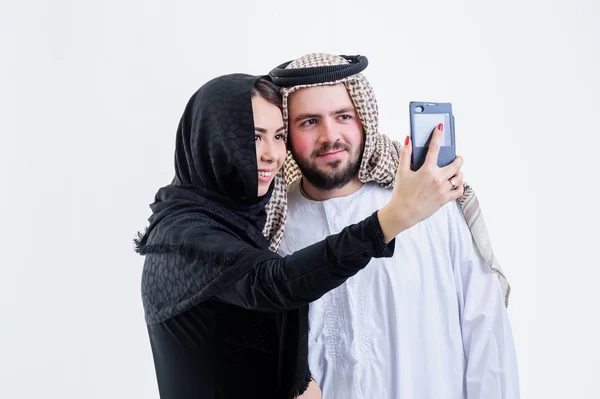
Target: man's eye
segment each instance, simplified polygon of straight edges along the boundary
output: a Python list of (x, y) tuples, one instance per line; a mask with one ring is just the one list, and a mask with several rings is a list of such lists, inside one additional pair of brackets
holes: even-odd
[(347, 120), (351, 118), (351, 116), (349, 115), (340, 115), (339, 118), (343, 120)]
[(316, 121), (315, 119), (310, 119), (308, 120), (303, 123), (302, 122), (302, 126), (308, 126), (312, 125), (317, 122)]

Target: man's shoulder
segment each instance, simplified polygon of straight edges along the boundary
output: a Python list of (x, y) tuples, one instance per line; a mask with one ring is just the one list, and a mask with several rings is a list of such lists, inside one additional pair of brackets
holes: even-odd
[(432, 215), (417, 225), (419, 225), (431, 233), (436, 232), (444, 232), (443, 235), (448, 234), (451, 239), (455, 239), (457, 223), (466, 223), (464, 215), (458, 201), (452, 201), (442, 206), (437, 212)]
[(391, 197), (393, 192), (393, 188), (383, 187), (379, 184), (375, 182), (369, 182), (365, 183), (365, 185), (366, 191), (372, 193), (383, 196)]
[(366, 182), (363, 186), (359, 194), (356, 199), (359, 203), (364, 204), (371, 204), (374, 208), (379, 208), (383, 206), (388, 203), (391, 199), (393, 194), (393, 189), (383, 187), (375, 182)]

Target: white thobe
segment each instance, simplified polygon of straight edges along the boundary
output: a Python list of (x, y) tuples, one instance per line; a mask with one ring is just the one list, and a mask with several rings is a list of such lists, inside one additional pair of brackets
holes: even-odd
[[(389, 399), (519, 399), (519, 389), (516, 356), (511, 328), (497, 275), (493, 273), (478, 252), (458, 203), (452, 202), (443, 207), (431, 217), (400, 234), (396, 240), (394, 257), (374, 259), (360, 272), (310, 305), (309, 320), (309, 364), (312, 375), (322, 390), (324, 399)], [(297, 182), (290, 187), (288, 202), (288, 218), (280, 252), (283, 256), (340, 232), (345, 226), (361, 221), (389, 202), (393, 192), (370, 182), (350, 196), (322, 201), (307, 200)]]

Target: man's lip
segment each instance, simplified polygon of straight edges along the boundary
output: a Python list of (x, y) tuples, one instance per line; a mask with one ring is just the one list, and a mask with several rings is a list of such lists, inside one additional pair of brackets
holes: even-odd
[(345, 151), (344, 149), (340, 149), (340, 150), (333, 151), (321, 154), (318, 155), (320, 156), (326, 156), (335, 154)]

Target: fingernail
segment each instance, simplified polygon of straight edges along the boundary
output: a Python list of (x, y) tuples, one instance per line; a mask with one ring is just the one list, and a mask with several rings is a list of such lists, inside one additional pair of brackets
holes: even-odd
[(407, 145), (409, 144), (409, 140), (410, 140), (409, 136), (407, 134), (405, 141), (405, 143), (403, 144)]
[(438, 126), (438, 130), (443, 131), (443, 125), (441, 122)]

